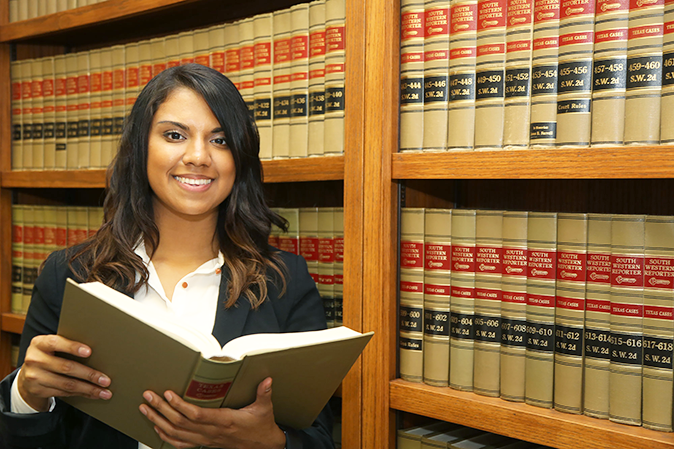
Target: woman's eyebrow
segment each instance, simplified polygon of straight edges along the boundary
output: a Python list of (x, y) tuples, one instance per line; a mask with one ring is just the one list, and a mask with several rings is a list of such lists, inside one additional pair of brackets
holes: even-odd
[(172, 124), (172, 125), (182, 129), (182, 130), (189, 131), (189, 126), (186, 125), (178, 122), (167, 120), (163, 121), (161, 121), (157, 122), (157, 125), (164, 124)]

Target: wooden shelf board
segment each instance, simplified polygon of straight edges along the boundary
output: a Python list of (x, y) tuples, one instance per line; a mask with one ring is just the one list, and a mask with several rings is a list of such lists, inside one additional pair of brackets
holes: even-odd
[(448, 388), (440, 388), (396, 379), (390, 383), (390, 408), (472, 427), (544, 445), (562, 448), (603, 448), (607, 449), (620, 448), (661, 449), (674, 447), (674, 434), (649, 430), (644, 428), (624, 425), (580, 415), (574, 415), (484, 396), (468, 392), (462, 392)]
[(21, 334), (22, 332), (25, 320), (25, 315), (16, 314), (10, 313), (3, 313), (0, 322), (1, 330), (5, 332), (9, 332), (17, 334)]
[(674, 176), (674, 146), (644, 146), (639, 147), (583, 148), (578, 149), (510, 150), (470, 151), (430, 153), (394, 153), (392, 157), (392, 178), (397, 179), (545, 179), (638, 178), (668, 178)]
[(64, 170), (42, 171), (11, 171), (2, 173), (2, 187), (9, 188), (105, 188), (105, 170), (101, 169), (99, 170)]

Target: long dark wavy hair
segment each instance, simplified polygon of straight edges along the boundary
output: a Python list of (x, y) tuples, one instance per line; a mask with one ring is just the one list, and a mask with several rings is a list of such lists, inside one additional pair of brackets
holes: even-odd
[(139, 95), (124, 126), (117, 156), (109, 168), (104, 208), (104, 223), (96, 234), (82, 245), (69, 260), (71, 268), (81, 281), (98, 281), (131, 294), (147, 283), (149, 272), (141, 259), (133, 250), (142, 239), (150, 259), (160, 242), (160, 235), (154, 219), (153, 194), (147, 176), (148, 143), (153, 117), (160, 106), (176, 88), (186, 88), (192, 90), (203, 98), (224, 130), (226, 142), (233, 156), (236, 169), (235, 181), (230, 195), (219, 207), (215, 234), (229, 275), (227, 307), (234, 305), (243, 294), (255, 309), (267, 298), (267, 281), (272, 277), (279, 280), (281, 293), (285, 291), (285, 267), (277, 253), (271, 250), (267, 243), (272, 224), (287, 229), (287, 221), (270, 210), (265, 201), (262, 179), (262, 165), (259, 159), (259, 137), (257, 129), (239, 92), (229, 79), (217, 71), (197, 64), (187, 64), (164, 70), (149, 82)]

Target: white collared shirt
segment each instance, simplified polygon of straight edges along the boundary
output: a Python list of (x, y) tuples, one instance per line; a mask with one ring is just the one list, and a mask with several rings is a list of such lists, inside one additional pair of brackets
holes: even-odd
[[(199, 329), (213, 329), (217, 308), (221, 276), (221, 268), (224, 264), (224, 255), (220, 252), (217, 257), (206, 262), (192, 272), (184, 276), (176, 285), (170, 301), (166, 295), (155, 268), (148, 255), (142, 242), (135, 249), (135, 253), (140, 256), (148, 269), (149, 275), (147, 285), (141, 287), (134, 296), (135, 300), (144, 304), (159, 313), (170, 314)], [(25, 414), (38, 412), (25, 402), (18, 391), (18, 385), (15, 378), (11, 391), (11, 412)], [(55, 403), (52, 397), (50, 405), (50, 411), (54, 409)], [(150, 449), (146, 446), (139, 443), (139, 449)], [(138, 419), (147, 419), (141, 414), (138, 410)]]

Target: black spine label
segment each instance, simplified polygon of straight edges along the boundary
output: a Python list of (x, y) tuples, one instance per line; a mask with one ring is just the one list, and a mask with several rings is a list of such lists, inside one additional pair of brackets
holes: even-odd
[(593, 77), (593, 91), (616, 90), (622, 90), (626, 88), (626, 57), (618, 58), (603, 59), (595, 61)]
[(271, 101), (268, 97), (263, 99), (254, 99), (254, 116), (256, 121), (262, 121), (271, 120)]
[(530, 138), (534, 140), (541, 139), (556, 139), (556, 122), (536, 122), (530, 124)]
[(108, 136), (112, 135), (113, 131), (113, 119), (110, 117), (105, 117), (102, 122), (103, 126), (102, 131), (102, 135), (107, 136)]
[(325, 313), (326, 321), (330, 322), (335, 320), (335, 316), (334, 299), (330, 298), (323, 298), (323, 304)]
[(423, 327), (422, 324), (422, 308), (412, 307), (408, 307), (400, 306), (400, 331), (417, 332), (422, 332)]
[(581, 357), (583, 349), (583, 329), (569, 326), (557, 326), (555, 329), (555, 351), (562, 354), (573, 356)]
[(635, 365), (642, 365), (643, 349), (643, 339), (641, 335), (618, 333), (612, 333), (610, 335), (610, 358), (612, 362)]
[(504, 98), (504, 72), (501, 70), (496, 70), (492, 71), (483, 71), (478, 73), (476, 77), (476, 99), (478, 100), (492, 98)]
[(559, 64), (558, 93), (575, 92), (588, 92), (591, 90), (592, 72), (592, 60), (587, 60), (583, 61), (576, 61)]
[(32, 123), (23, 123), (22, 130), (22, 140), (31, 140), (32, 138)]
[(449, 336), (449, 311), (424, 310), (424, 333), (429, 335), (444, 336)]
[(551, 64), (547, 65), (535, 66), (532, 71), (532, 81), (531, 92), (532, 96), (543, 95), (553, 95), (557, 93), (558, 77), (558, 68), (557, 64)]
[(527, 340), (526, 347), (533, 350), (547, 352), (552, 352), (554, 349), (554, 324), (527, 322)]
[[(21, 283), (22, 281), (22, 266), (20, 265), (12, 265), (12, 283)], [(12, 286), (12, 290), (14, 293), (15, 289), (15, 286)]]
[(668, 86), (674, 84), (674, 52), (670, 52), (663, 54), (663, 69), (662, 80), (663, 86)]
[(81, 137), (86, 137), (90, 136), (90, 121), (88, 120), (80, 120), (78, 124), (78, 136)]
[(290, 113), (291, 107), (290, 108), (291, 100), (291, 96), (281, 96), (274, 98), (274, 102), (273, 115), (274, 119), (281, 119), (290, 117)]
[(644, 352), (644, 358), (643, 362), (645, 366), (660, 368), (671, 370), (673, 366), (672, 361), (672, 356), (674, 348), (674, 344), (672, 339), (666, 339), (648, 336), (644, 336), (643, 340)]
[(76, 121), (70, 122), (71, 121), (67, 122), (67, 138), (77, 138), (78, 136), (78, 132), (79, 122)]
[(121, 135), (125, 119), (126, 118), (122, 116), (118, 116), (113, 118), (113, 134), (116, 135)]
[(502, 334), (502, 343), (507, 346), (520, 347), (525, 347), (526, 345), (527, 325), (525, 320), (508, 319), (502, 318), (501, 324)]
[(465, 100), (475, 100), (475, 73), (464, 73), (462, 74), (458, 74), (450, 75), (449, 80), (450, 85), (449, 102)]
[(427, 103), (440, 102), (444, 102), (448, 101), (448, 76), (433, 76), (424, 78), (424, 97), (423, 102)]
[(66, 128), (67, 130), (67, 126), (65, 122), (56, 122), (55, 125), (55, 135), (57, 139), (61, 139), (66, 138), (67, 133)]
[(15, 124), (13, 125), (12, 126), (12, 140), (17, 141), (22, 139), (22, 125), (20, 124)]
[(48, 122), (44, 124), (44, 138), (46, 139), (50, 139), (55, 137), (55, 123), (51, 122)]
[(344, 97), (345, 91), (344, 87), (332, 87), (326, 88), (325, 99), (326, 103), (325, 107), (327, 112), (333, 112), (344, 111)]
[(475, 340), (479, 341), (495, 343), (501, 343), (502, 338), (501, 329), (501, 321), (500, 317), (496, 317), (479, 315), (475, 315), (474, 319), (475, 325)]
[(314, 116), (320, 116), (324, 115), (325, 111), (325, 94), (324, 90), (319, 92), (311, 92), (309, 96), (309, 115), (313, 117)]
[(308, 117), (308, 111), (307, 106), (308, 100), (308, 96), (305, 92), (301, 94), (295, 94), (291, 96), (291, 110), (290, 114), (291, 118), (300, 117)]
[(653, 56), (629, 58), (627, 62), (627, 89), (632, 89), (654, 87), (658, 87), (661, 85), (662, 71), (662, 55)]
[(422, 339), (415, 339), (400, 337), (399, 340), (399, 347), (400, 349), (416, 351), (421, 351), (423, 342)]
[(522, 97), (528, 97), (530, 93), (530, 68), (518, 68), (516, 69), (510, 69), (506, 70), (505, 83), (505, 98)]
[(578, 100), (571, 100), (559, 101), (557, 107), (557, 114), (572, 113), (584, 113), (589, 114), (591, 106), (591, 99), (580, 99)]
[(423, 103), (424, 87), (424, 79), (419, 77), (420, 78), (402, 78), (400, 87), (401, 103), (402, 105), (413, 104), (419, 104)]
[(450, 330), (450, 334), (452, 338), (473, 340), (475, 337), (473, 321), (474, 323), (474, 315), (470, 314), (464, 314), (456, 312), (451, 312), (450, 317), (451, 323)]
[(254, 101), (250, 100), (245, 102), (246, 105), (250, 116), (254, 121), (255, 118), (255, 105)]
[(33, 123), (32, 128), (32, 138), (35, 139), (42, 139), (44, 136), (44, 125), (41, 123)]
[(90, 135), (95, 137), (103, 135), (102, 134), (102, 119), (98, 118), (100, 119), (95, 119), (91, 120), (90, 125)]

